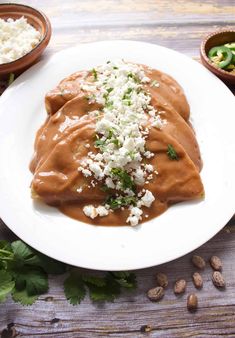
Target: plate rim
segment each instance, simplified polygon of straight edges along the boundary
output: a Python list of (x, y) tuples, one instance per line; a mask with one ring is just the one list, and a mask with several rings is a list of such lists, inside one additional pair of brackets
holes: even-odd
[[(10, 93), (12, 88), (14, 88), (17, 84), (21, 82), (21, 78), (27, 77), (28, 73), (47, 64), (51, 60), (56, 57), (60, 54), (71, 51), (75, 49), (83, 47), (83, 45), (90, 45), (108, 43), (120, 43), (127, 42), (141, 44), (147, 44), (155, 47), (159, 47), (172, 52), (173, 51), (181, 56), (196, 62), (187, 56), (172, 49), (167, 48), (156, 44), (148, 43), (140, 41), (124, 40), (108, 40), (106, 41), (101, 41), (82, 44), (79, 44), (73, 47), (68, 48), (58, 52), (45, 59), (41, 61), (32, 67), (24, 73), (5, 91), (0, 99), (0, 107), (6, 98), (6, 101)], [(225, 223), (213, 232), (213, 234), (210, 238), (206, 238), (202, 243), (195, 243), (195, 246), (188, 251), (183, 253), (179, 253), (178, 255), (174, 255), (174, 258), (169, 258), (168, 260), (164, 260), (157, 263), (159, 265), (176, 259), (183, 256), (188, 253), (194, 250), (205, 243), (214, 236), (225, 226), (226, 222), (230, 220), (234, 213), (231, 207), (231, 215), (224, 217)], [(8, 224), (11, 224), (11, 218), (9, 214), (4, 214), (1, 209), (1, 217), (5, 224), (20, 238), (22, 237), (19, 232), (14, 229)], [(29, 243), (29, 240), (21, 239), (31, 246), (35, 248), (39, 251), (53, 258), (64, 262), (68, 264), (72, 264), (66, 259), (62, 259), (49, 254), (41, 250), (37, 245)], [(152, 264), (146, 265), (136, 266), (132, 268), (128, 268), (128, 270), (133, 270), (150, 267), (157, 265), (150, 263)], [(216, 78), (224, 87), (231, 96), (234, 96), (225, 85), (220, 80)], [(96, 267), (92, 267), (83, 265), (75, 265), (80, 267), (92, 269), (98, 269)], [(98, 270), (107, 270), (106, 268), (103, 269), (99, 267)], [(108, 270), (117, 270), (118, 269), (113, 269), (109, 267)], [(209, 74), (214, 77), (216, 77), (212, 74)]]

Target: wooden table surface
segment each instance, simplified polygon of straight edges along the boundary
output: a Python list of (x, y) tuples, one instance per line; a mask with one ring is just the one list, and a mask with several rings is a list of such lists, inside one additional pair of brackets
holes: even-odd
[[(219, 256), (224, 263), (223, 271), (227, 284), (225, 291), (220, 291), (213, 286), (211, 280), (212, 269), (208, 266), (202, 274), (204, 279), (204, 286), (202, 291), (196, 291), (199, 299), (199, 310), (193, 314), (189, 313), (186, 308), (186, 301), (187, 293), (195, 290), (191, 281), (191, 275), (194, 270), (190, 263), (191, 253), (173, 262), (157, 267), (136, 271), (138, 286), (137, 290), (131, 294), (124, 294), (114, 302), (101, 305), (94, 304), (87, 298), (78, 306), (72, 306), (66, 301), (62, 288), (63, 277), (50, 277), (50, 289), (48, 294), (41, 296), (35, 304), (26, 308), (9, 299), (6, 303), (0, 305), (0, 331), (3, 337), (9, 337), (4, 330), (9, 324), (14, 323), (17, 336), (22, 337), (132, 337), (217, 337), (222, 336), (235, 337), (235, 217), (215, 237), (195, 251), (207, 259), (214, 254)], [(29, 0), (24, 3), (37, 7), (46, 13), (51, 20), (53, 31), (52, 38), (44, 57), (79, 43), (111, 39), (131, 39), (151, 42), (175, 49), (195, 59), (199, 59), (199, 46), (202, 39), (207, 33), (223, 27), (235, 28), (235, 1), (231, 0), (215, 1), (211, 0), (179, 1), (157, 0), (52, 0)], [(155, 286), (154, 275), (158, 270), (167, 273), (170, 283), (163, 300), (158, 303), (151, 303), (146, 296), (146, 291), (151, 287)], [(181, 276), (189, 282), (186, 294), (181, 297), (176, 297), (172, 291), (173, 282)], [(0, 223), (0, 238), (15, 238), (3, 223)], [(141, 325), (151, 324), (153, 330), (149, 333), (140, 332)]]

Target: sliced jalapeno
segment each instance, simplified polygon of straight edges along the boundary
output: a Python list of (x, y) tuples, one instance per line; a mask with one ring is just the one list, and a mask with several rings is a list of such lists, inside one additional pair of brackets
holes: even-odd
[(231, 50), (235, 51), (235, 42), (231, 42), (233, 43), (228, 43), (224, 45), (226, 47), (230, 49)]
[(232, 52), (233, 55), (232, 60), (233, 61), (231, 61), (234, 66), (235, 64), (235, 42), (231, 42), (233, 43), (229, 43), (225, 44), (225, 47), (229, 48)]
[(232, 60), (233, 56), (232, 52), (228, 47), (222, 46), (219, 46), (211, 48), (208, 54), (209, 57), (211, 61), (215, 63), (219, 68), (224, 68), (230, 64)]

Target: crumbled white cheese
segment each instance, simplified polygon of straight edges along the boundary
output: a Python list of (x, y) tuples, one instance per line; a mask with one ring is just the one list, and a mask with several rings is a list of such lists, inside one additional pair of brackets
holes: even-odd
[(94, 162), (93, 162), (89, 164), (89, 168), (91, 172), (93, 172), (96, 179), (101, 180), (104, 176), (103, 170), (101, 169), (100, 165)]
[(96, 209), (97, 212), (99, 216), (104, 217), (102, 216), (107, 216), (109, 214), (109, 210), (103, 206), (98, 206)]
[(91, 171), (82, 167), (80, 167), (79, 166), (78, 171), (81, 171), (85, 177), (91, 176), (92, 175)]
[[(154, 169), (152, 165), (144, 163), (143, 158), (151, 159), (155, 154), (146, 149), (146, 140), (152, 127), (161, 129), (166, 121), (162, 120), (157, 110), (150, 104), (151, 100), (150, 94), (146, 92), (144, 84), (149, 83), (150, 79), (146, 76), (143, 67), (122, 60), (118, 60), (113, 62), (109, 62), (100, 66), (96, 67), (95, 72), (96, 76), (91, 84), (84, 84), (82, 88), (88, 92), (92, 97), (93, 101), (103, 106), (98, 115), (96, 122), (96, 127), (97, 139), (94, 146), (100, 150), (95, 155), (92, 151), (88, 152), (88, 159), (84, 160), (79, 169), (86, 177), (92, 176), (99, 181), (103, 180), (107, 187), (117, 191), (117, 197), (126, 198), (135, 197), (137, 200), (137, 206), (129, 206), (130, 214), (126, 221), (133, 226), (137, 225), (142, 218), (141, 206), (150, 207), (155, 198), (149, 190), (143, 191), (138, 195), (129, 186), (125, 187), (119, 175), (112, 173), (114, 169), (126, 174), (128, 181), (139, 186), (150, 183), (148, 182), (153, 179), (152, 173)], [(93, 216), (99, 213), (95, 207), (89, 206), (88, 212)], [(84, 213), (88, 214), (86, 208)], [(107, 211), (103, 210), (102, 215)]]
[(103, 217), (108, 215), (109, 214), (109, 210), (106, 207), (101, 205), (97, 207), (97, 208), (92, 205), (88, 205), (83, 208), (83, 210), (84, 214), (89, 217), (93, 219), (98, 216)]
[(150, 207), (153, 202), (155, 199), (155, 198), (152, 193), (153, 192), (151, 192), (148, 190), (146, 190), (145, 194), (141, 199), (140, 201), (142, 206)]
[(143, 212), (140, 208), (136, 207), (131, 207), (130, 210), (130, 214), (126, 221), (128, 222), (126, 223), (130, 223), (131, 226), (136, 226), (142, 218), (141, 216), (143, 213)]
[(83, 210), (84, 214), (88, 217), (92, 218), (93, 219), (98, 216), (98, 213), (96, 208), (92, 205), (88, 205), (84, 207)]
[(20, 58), (29, 52), (40, 42), (41, 36), (40, 32), (38, 31), (32, 26), (27, 22), (26, 18), (22, 17), (21, 18), (14, 20), (10, 18), (6, 20), (0, 19), (0, 64), (8, 63)]

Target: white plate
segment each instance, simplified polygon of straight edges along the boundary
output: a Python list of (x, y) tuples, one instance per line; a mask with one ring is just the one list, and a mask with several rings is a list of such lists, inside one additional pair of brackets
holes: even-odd
[[(106, 41), (82, 45), (57, 53), (47, 61), (40, 62), (18, 78), (2, 96), (0, 100), (0, 138), (1, 142), (0, 153), (0, 189), (1, 193), (0, 216), (14, 233), (33, 247), (54, 258), (76, 266), (102, 270), (121, 270), (142, 268), (160, 264), (176, 258), (189, 252), (201, 245), (217, 233), (234, 214), (234, 198), (235, 144), (234, 140), (235, 112), (235, 99), (226, 86), (198, 63), (175, 51), (151, 44), (131, 41)], [(78, 70), (90, 68), (114, 58), (123, 58), (130, 61), (145, 64), (170, 74), (183, 86), (191, 107), (192, 121), (196, 131), (204, 163), (201, 175), (205, 188), (206, 196), (204, 201), (178, 204), (172, 207), (159, 217), (135, 228), (127, 227), (101, 227), (85, 224), (66, 217), (56, 209), (47, 206), (35, 207), (31, 199), (29, 186), (32, 176), (28, 169), (29, 162), (33, 151), (33, 144), (36, 131), (45, 119), (44, 98), (46, 92), (56, 86), (61, 79)]]

